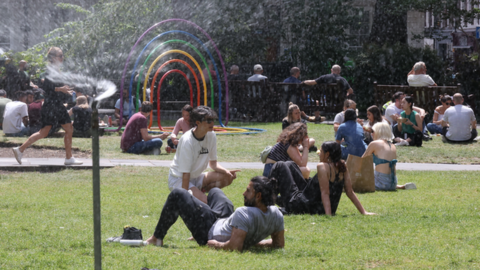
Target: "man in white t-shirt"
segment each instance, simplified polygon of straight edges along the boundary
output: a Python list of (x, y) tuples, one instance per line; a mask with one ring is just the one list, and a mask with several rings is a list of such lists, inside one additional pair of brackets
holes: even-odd
[(259, 64), (258, 64), (254, 66), (254, 75), (248, 78), (247, 80), (250, 81), (263, 81), (269, 79), (265, 76), (260, 74), (264, 73), (263, 72), (263, 67)]
[(336, 133), (339, 127), (344, 121), (344, 114), (345, 110), (350, 109), (356, 110), (356, 104), (353, 100), (347, 99), (344, 102), (344, 104), (343, 111), (337, 114), (334, 119), (334, 123), (333, 124), (335, 133)]
[(28, 107), (26, 103), (27, 101), (27, 93), (20, 91), (16, 93), (17, 100), (6, 104), (3, 117), (3, 130), (6, 136), (19, 137), (23, 136), (28, 135)]
[[(176, 153), (170, 167), (168, 183), (171, 192), (175, 189), (182, 188), (186, 190), (191, 190), (194, 196), (207, 204), (207, 197), (204, 193), (214, 187), (222, 188), (231, 184), (236, 177), (236, 173), (240, 170), (227, 170), (217, 163), (217, 155), (216, 136), (213, 131), (214, 123), (217, 116), (214, 110), (205, 106), (199, 106), (192, 110), (190, 117), (192, 123), (195, 123), (195, 127), (184, 133), (180, 139), (178, 144)], [(209, 165), (213, 172), (203, 172)]]
[[(252, 246), (274, 248), (284, 248), (284, 221), (282, 213), (275, 205), (275, 192), (278, 180), (259, 176), (251, 179), (244, 194), (244, 207), (240, 207), (234, 212), (232, 203), (219, 188), (213, 188), (209, 193), (207, 203), (203, 203), (183, 189), (175, 189), (169, 195), (164, 205), (158, 222), (153, 235), (146, 241), (149, 245), (163, 246), (163, 240), (169, 229), (180, 215), (196, 242), (200, 245), (206, 245), (218, 249), (242, 251)], [(271, 239), (263, 240), (270, 235)]]
[(442, 120), (442, 124), (443, 128), (442, 133), (447, 142), (469, 142), (477, 137), (477, 133), (476, 126), (477, 122), (474, 113), (472, 109), (462, 105), (464, 101), (463, 97), (460, 93), (456, 93), (453, 97), (453, 101), (455, 105), (447, 109), (444, 114), (444, 118)]
[(432, 86), (438, 86), (430, 76), (426, 74), (426, 66), (424, 62), (417, 62), (407, 76), (407, 80), (409, 84), (409, 86), (415, 87)]

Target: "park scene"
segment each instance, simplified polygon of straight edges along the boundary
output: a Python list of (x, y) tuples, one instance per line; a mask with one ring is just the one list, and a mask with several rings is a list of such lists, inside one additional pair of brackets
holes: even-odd
[(213, 267), (239, 269), (428, 269), (480, 269), (480, 175), (480, 161), (477, 123), (480, 92), (479, 78), (480, 0), (412, 1), (373, 0), (259, 1), (57, 0), (7, 0), (0, 4), (0, 227), (5, 232), (0, 243), (0, 269), (204, 269)]

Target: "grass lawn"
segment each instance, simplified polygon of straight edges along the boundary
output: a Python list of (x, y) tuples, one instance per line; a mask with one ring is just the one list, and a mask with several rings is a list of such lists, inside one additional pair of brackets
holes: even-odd
[[(263, 133), (254, 135), (217, 135), (219, 161), (240, 162), (254, 162), (259, 161), (259, 154), (266, 146), (275, 144), (277, 138), (281, 130), (281, 123), (241, 123), (229, 122), (230, 126), (238, 127), (239, 126), (265, 129), (268, 131)], [(425, 142), (421, 148), (413, 147), (398, 147), (398, 158), (399, 162), (419, 163), (443, 163), (476, 164), (480, 164), (480, 143), (456, 145), (443, 143), (440, 137), (434, 137), (431, 141)], [(126, 154), (121, 152), (120, 147), (120, 135), (117, 133), (112, 133), (100, 138), (101, 154), (101, 158), (136, 159), (150, 159), (169, 160), (173, 159), (173, 154), (167, 155), (163, 147), (161, 156), (150, 156)], [(309, 136), (315, 138), (317, 146), (328, 140), (334, 140), (334, 133), (332, 125), (308, 123)], [(91, 151), (91, 139), (74, 138), (73, 142), (73, 146), (83, 150)], [(47, 138), (39, 141), (35, 144), (63, 147), (63, 138)], [(27, 138), (10, 138), (4, 137), (2, 132), (0, 140), (22, 144)], [(314, 153), (310, 153), (309, 161), (313, 162), (317, 162), (319, 157)], [(165, 121), (161, 126), (169, 126), (174, 125), (173, 121)]]
[[(101, 171), (103, 269), (179, 268), (189, 269), (361, 269), (378, 267), (392, 269), (423, 269), (427, 268), (454, 269), (480, 268), (480, 235), (478, 226), (480, 219), (480, 177), (477, 172), (398, 172), (399, 183), (415, 182), (419, 190), (357, 194), (367, 211), (376, 212), (377, 216), (361, 216), (344, 194), (335, 217), (301, 215), (285, 217), (286, 247), (282, 250), (250, 250), (243, 253), (216, 251), (186, 240), (190, 235), (182, 221), (177, 221), (165, 238), (166, 248), (149, 246), (138, 248), (125, 247), (117, 243), (105, 243), (106, 238), (121, 235), (123, 226), (128, 224), (142, 229), (145, 240), (153, 233), (163, 204), (169, 192), (167, 186), (168, 168), (118, 167)], [(93, 269), (93, 228), (91, 171), (66, 170), (55, 174), (27, 173), (0, 174), (0, 226), (2, 233), (0, 244), (0, 269)], [(243, 205), (242, 194), (250, 178), (262, 172), (246, 169), (233, 184), (223, 190), (238, 208)]]

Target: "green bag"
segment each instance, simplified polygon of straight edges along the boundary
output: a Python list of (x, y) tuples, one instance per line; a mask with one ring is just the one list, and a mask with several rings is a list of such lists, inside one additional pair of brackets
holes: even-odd
[(260, 156), (260, 160), (261, 158), (262, 163), (265, 163), (270, 152), (271, 152), (272, 146), (268, 146), (261, 152)]

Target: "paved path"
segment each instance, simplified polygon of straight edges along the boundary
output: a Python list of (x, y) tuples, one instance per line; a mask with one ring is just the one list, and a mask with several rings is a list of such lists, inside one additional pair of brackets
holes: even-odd
[[(28, 171), (41, 170), (55, 170), (62, 169), (66, 167), (70, 167), (80, 169), (89, 169), (92, 165), (92, 159), (81, 159), (85, 164), (78, 166), (66, 166), (63, 164), (64, 160), (63, 158), (26, 158), (22, 159), (22, 165), (18, 164), (14, 158), (0, 158), (0, 170), (24, 170)], [(466, 165), (444, 164), (416, 163), (397, 163), (397, 170), (418, 171), (480, 171), (480, 165)], [(103, 168), (118, 166), (130, 166), (153, 167), (168, 167), (172, 160), (135, 160), (113, 159), (100, 159), (100, 166)], [(263, 164), (260, 162), (220, 162), (220, 164), (226, 168), (233, 169), (263, 169)], [(316, 162), (309, 162), (308, 165), (310, 169), (316, 169)]]

